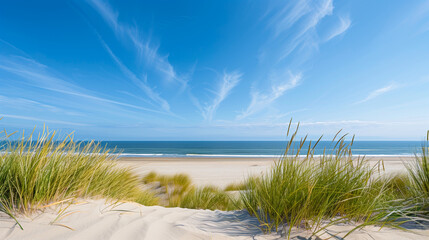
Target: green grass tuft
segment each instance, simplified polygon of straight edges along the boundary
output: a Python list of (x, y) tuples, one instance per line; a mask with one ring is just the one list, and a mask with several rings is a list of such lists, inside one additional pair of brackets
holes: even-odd
[(158, 177), (157, 179), (158, 176), (157, 173), (152, 171), (152, 172), (149, 173), (143, 177), (143, 182), (146, 184), (151, 183), (157, 181)]
[(160, 201), (159, 197), (156, 196), (153, 192), (147, 191), (142, 191), (137, 197), (134, 201), (140, 204), (147, 206), (151, 206), (158, 205)]
[(193, 185), (191, 179), (186, 174), (176, 174), (171, 176), (167, 175), (161, 175), (154, 172), (151, 172), (143, 177), (143, 182), (147, 184), (152, 183), (159, 183), (159, 185), (155, 184), (151, 185), (154, 192), (158, 190), (158, 197), (163, 200), (165, 206), (172, 207), (179, 207), (195, 209), (228, 210), (234, 210), (241, 207), (239, 199), (235, 196), (229, 194), (214, 186), (196, 187)]
[(306, 140), (306, 136), (299, 143), (294, 142), (298, 130), (298, 126), (292, 134), (285, 151), (284, 157), (276, 163), (274, 167), (260, 178), (252, 178), (247, 181), (247, 190), (241, 193), (242, 200), (247, 210), (258, 218), (262, 229), (268, 232), (274, 229), (277, 231), (280, 227), (288, 226), (288, 237), (290, 237), (292, 227), (303, 228), (316, 232), (326, 227), (326, 222), (334, 223), (350, 221), (368, 223), (376, 219), (381, 219), (380, 210), (387, 206), (386, 193), (388, 189), (385, 184), (381, 184), (375, 174), (377, 167), (371, 168), (365, 159), (352, 157), (350, 147), (352, 143), (346, 144), (344, 136), (337, 141), (331, 154), (324, 154), (319, 157), (314, 157), (314, 148), (318, 141), (313, 145), (309, 144), (309, 149), (305, 153), (306, 157), (298, 157)]
[(246, 190), (247, 185), (245, 184), (247, 183), (232, 183), (228, 185), (224, 188), (224, 191), (228, 192), (229, 191), (241, 191)]
[(0, 199), (3, 211), (11, 213), (30, 213), (34, 210), (44, 205), (70, 198), (91, 197), (130, 201), (138, 201), (143, 204), (154, 204), (155, 200), (141, 196), (150, 194), (142, 191), (139, 177), (132, 173), (130, 169), (118, 167), (114, 156), (94, 142), (83, 145), (76, 142), (69, 136), (60, 142), (55, 141), (55, 132), (47, 132), (40, 135), (36, 141), (32, 141), (32, 135), (19, 141), (9, 141), (6, 135), (6, 143), (3, 147), (4, 153), (0, 155)]
[(429, 198), (429, 146), (423, 146), (421, 154), (415, 156), (415, 161), (412, 165), (408, 165), (407, 168), (409, 174), (414, 188), (413, 189), (415, 195), (420, 196), (425, 198)]
[(419, 219), (416, 221), (420, 221), (424, 219), (429, 224), (429, 130), (428, 132), (428, 138), (426, 143), (422, 146), (420, 154), (416, 154), (414, 163), (406, 165), (408, 172), (411, 184), (411, 193), (412, 197), (406, 199), (403, 204), (402, 202), (404, 215), (411, 217), (413, 219)]
[(204, 209), (217, 210), (215, 209), (224, 210), (234, 210), (238, 208), (237, 203), (232, 197), (223, 191), (216, 187), (212, 186), (204, 186), (206, 187), (195, 188), (185, 194), (180, 202), (179, 207), (185, 208), (200, 209)]
[(388, 176), (383, 176), (379, 179), (380, 183), (380, 184), (384, 184), (386, 186), (387, 192), (391, 194), (390, 198), (393, 200), (404, 199), (408, 199), (412, 197), (413, 197), (413, 189), (412, 185), (413, 185), (409, 176), (410, 175), (404, 174), (396, 174)]

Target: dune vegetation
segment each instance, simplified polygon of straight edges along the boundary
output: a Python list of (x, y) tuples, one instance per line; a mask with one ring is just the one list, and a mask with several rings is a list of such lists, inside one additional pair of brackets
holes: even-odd
[(168, 175), (161, 175), (151, 171), (150, 173), (143, 177), (143, 181), (157, 196), (161, 201), (164, 206), (173, 207), (178, 207), (195, 209), (226, 210), (232, 210), (241, 208), (240, 199), (235, 195), (222, 190), (217, 187), (213, 186), (198, 187), (192, 184), (191, 179), (186, 174), (178, 174), (170, 176)]
[[(341, 136), (336, 142), (337, 133), (332, 142), (334, 146), (332, 152), (324, 153), (320, 156), (314, 156), (314, 150), (319, 141), (308, 144), (308, 149), (303, 149), (307, 137), (296, 141), (296, 136), (299, 128), (299, 124), (291, 134), (283, 158), (275, 163), (274, 167), (270, 171), (258, 178), (252, 178), (247, 181), (247, 191), (241, 191), (242, 202), (249, 213), (257, 217), (261, 225), (261, 229), (266, 233), (283, 227), (289, 239), (292, 228), (301, 228), (316, 233), (333, 224), (346, 223), (353, 223), (356, 227), (353, 231), (367, 225), (374, 224), (387, 225), (400, 228), (402, 223), (410, 221), (420, 223), (428, 219), (428, 199), (429, 167), (427, 146), (423, 147), (422, 153), (416, 155), (415, 163), (407, 167), (410, 176), (402, 175), (387, 176), (383, 174), (384, 168), (383, 162), (379, 162), (375, 165), (371, 166), (365, 158), (352, 156), (351, 148), (353, 143), (353, 138), (346, 142), (346, 135)], [(288, 130), (289, 135), (291, 123)]]
[(80, 143), (73, 141), (72, 135), (67, 136), (61, 141), (57, 141), (55, 132), (44, 131), (34, 140), (32, 134), (19, 140), (10, 140), (10, 135), (3, 131), (2, 150), (0, 157), (0, 210), (15, 218), (15, 214), (29, 214), (46, 206), (69, 199), (84, 198), (104, 198), (116, 201), (132, 201), (147, 205), (157, 205), (197, 209), (224, 210), (245, 209), (259, 220), (260, 228), (265, 232), (283, 230), (289, 237), (293, 227), (316, 233), (330, 225), (341, 223), (352, 223), (356, 226), (355, 230), (370, 224), (388, 225), (400, 228), (403, 222), (412, 221), (418, 224), (429, 220), (429, 149), (427, 144), (422, 146), (422, 152), (416, 154), (414, 163), (404, 165), (408, 171), (403, 174), (389, 176), (383, 173), (383, 161), (371, 166), (364, 157), (353, 156), (351, 151), (353, 140), (346, 142), (346, 135), (333, 137), (333, 150), (318, 156), (314, 155), (315, 148), (319, 141), (306, 143), (306, 137), (297, 140), (299, 125), (292, 132), (290, 123), (287, 134), (290, 138), (283, 157), (277, 161), (269, 171), (259, 176), (250, 176), (242, 182), (230, 184), (223, 189), (213, 186), (197, 186), (193, 184), (190, 177), (184, 174), (162, 175), (152, 172), (143, 177), (136, 175), (131, 169), (118, 166), (116, 156), (95, 142)]
[(107, 150), (92, 142), (83, 145), (75, 142), (69, 135), (61, 142), (55, 141), (56, 132), (42, 132), (36, 141), (32, 139), (32, 135), (17, 141), (9, 141), (9, 135), (3, 131), (4, 137), (2, 144), (2, 153), (0, 157), (0, 206), (2, 211), (12, 216), (17, 213), (29, 213), (42, 208), (46, 205), (68, 199), (89, 197), (94, 198), (103, 198), (127, 201), (136, 201), (142, 204), (149, 205), (159, 204), (157, 199), (151, 192), (142, 190), (140, 177), (132, 173), (131, 169), (117, 167), (115, 156), (110, 154)]
[[(360, 157), (353, 157), (350, 148), (353, 143), (353, 139), (347, 144), (344, 136), (340, 137), (338, 141), (331, 141), (334, 146), (331, 153), (325, 153), (320, 156), (314, 157), (314, 150), (319, 141), (313, 144), (309, 143), (308, 149), (302, 149), (307, 137), (305, 137), (295, 144), (295, 138), (298, 132), (299, 124), (291, 135), (283, 158), (275, 164), (271, 171), (260, 177), (247, 182), (249, 191), (244, 191), (241, 195), (246, 209), (258, 218), (264, 231), (278, 230), (286, 224), (288, 228), (288, 234), (290, 234), (292, 227), (303, 228), (316, 232), (324, 228), (327, 222), (334, 223), (354, 221), (358, 222), (362, 221), (366, 222), (371, 221), (375, 217), (379, 218), (379, 210), (388, 206), (389, 199), (386, 194), (389, 189), (385, 181), (381, 181), (379, 174), (381, 163), (374, 166), (369, 166), (365, 159)], [(302, 159), (299, 154), (307, 156)]]

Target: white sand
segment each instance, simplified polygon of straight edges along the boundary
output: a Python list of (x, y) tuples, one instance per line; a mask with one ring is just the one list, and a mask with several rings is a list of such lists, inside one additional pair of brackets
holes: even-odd
[[(24, 228), (23, 232), (9, 216), (0, 215), (0, 239), (97, 239), (162, 239), (285, 239), (280, 233), (262, 234), (258, 227), (258, 221), (243, 211), (216, 211), (183, 209), (179, 208), (147, 207), (134, 203), (126, 203), (111, 205), (102, 200), (88, 200), (77, 204), (75, 203), (66, 208), (67, 204), (50, 208), (29, 217), (20, 216), (18, 219)], [(144, 159), (129, 158), (121, 160), (121, 165), (132, 166), (136, 172), (143, 175), (152, 170), (163, 174), (188, 173), (197, 184), (214, 184), (222, 187), (229, 183), (241, 181), (244, 177), (250, 174), (258, 174), (267, 170), (273, 164), (273, 159), (154, 159), (148, 158)], [(407, 232), (394, 229), (373, 227), (368, 227), (353, 233), (346, 239), (429, 239), (429, 229), (424, 230), (411, 228), (412, 232)], [(320, 234), (319, 239), (326, 239), (334, 235), (342, 236), (354, 226), (332, 226)], [(389, 158), (385, 160), (386, 171), (390, 173), (405, 171), (402, 162), (410, 159)], [(306, 239), (309, 233), (293, 231), (293, 239)], [(371, 159), (373, 163), (380, 159)]]
[[(109, 204), (102, 200), (89, 200), (74, 204), (65, 209), (65, 206), (47, 209), (44, 213), (35, 214), (31, 218), (19, 217), (19, 221), (25, 230), (20, 229), (13, 220), (3, 215), (0, 218), (0, 239), (20, 240), (24, 239), (41, 240), (57, 239), (94, 240), (106, 240), (141, 239), (158, 240), (181, 239), (185, 240), (204, 239), (286, 239), (278, 233), (264, 234), (257, 228), (258, 221), (243, 211), (232, 211), (228, 212), (222, 211), (198, 210), (175, 208), (166, 208), (157, 206), (147, 207), (133, 203)], [(414, 230), (414, 232), (406, 232), (394, 229), (373, 227), (368, 227), (351, 234), (347, 239), (428, 239), (429, 235), (429, 230)], [(320, 239), (325, 239), (333, 235), (343, 236), (352, 226), (334, 226), (319, 234)], [(310, 235), (306, 231), (300, 232), (292, 231), (293, 239), (305, 239)], [(61, 209), (65, 211), (58, 214)]]
[(126, 203), (110, 205), (101, 200), (84, 202), (80, 204), (73, 204), (56, 220), (58, 216), (54, 210), (50, 209), (43, 213), (35, 215), (32, 219), (20, 217), (19, 221), (23, 226), (24, 232), (9, 218), (1, 218), (0, 239), (80, 239), (113, 239), (193, 239), (250, 239), (256, 234), (262, 235), (258, 239), (274, 239), (270, 236), (263, 236), (258, 228), (254, 226), (257, 222), (243, 211), (233, 212), (181, 209), (182, 208), (147, 207), (133, 203)]

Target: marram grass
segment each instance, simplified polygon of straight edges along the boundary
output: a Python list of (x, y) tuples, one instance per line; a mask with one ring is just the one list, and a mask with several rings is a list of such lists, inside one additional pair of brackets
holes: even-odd
[(137, 201), (143, 204), (152, 205), (156, 204), (157, 200), (152, 194), (141, 189), (139, 177), (132, 173), (130, 169), (118, 167), (115, 161), (115, 157), (93, 142), (88, 143), (84, 145), (74, 142), (70, 136), (59, 142), (55, 141), (55, 132), (44, 132), (34, 142), (31, 137), (17, 141), (9, 141), (7, 134), (0, 157), (0, 198), (2, 210), (8, 213), (29, 213), (47, 204), (71, 198), (87, 197), (131, 201)]
[(150, 185), (153, 191), (154, 192), (158, 192), (158, 196), (161, 200), (161, 204), (170, 207), (178, 207), (194, 209), (226, 210), (233, 210), (242, 208), (240, 199), (236, 196), (220, 189), (218, 187), (212, 186), (196, 187), (192, 182), (189, 176), (185, 174), (165, 175), (158, 174), (154, 172), (151, 172), (143, 177), (143, 182)]
[(422, 146), (421, 150), (422, 150), (420, 154), (416, 154), (414, 163), (407, 165), (407, 169), (414, 187), (413, 189), (415, 196), (420, 196), (425, 198), (429, 198), (429, 144), (428, 146), (429, 140), (429, 130), (428, 133), (428, 139), (426, 144)]
[(226, 186), (224, 189), (225, 192), (232, 191), (241, 191), (246, 190), (247, 185), (246, 184), (245, 182), (241, 182), (239, 183), (232, 183)]
[(409, 177), (411, 184), (411, 190), (410, 190), (412, 197), (407, 199), (406, 200), (403, 208), (406, 215), (411, 217), (415, 219), (419, 222), (424, 221), (429, 225), (429, 130), (427, 133), (427, 140), (421, 148), (421, 153), (415, 154), (415, 161), (410, 164), (405, 164), (408, 171)]
[[(330, 224), (342, 222), (368, 223), (385, 218), (383, 210), (388, 204), (387, 185), (380, 181), (377, 172), (379, 166), (370, 167), (364, 158), (352, 157), (350, 147), (353, 141), (348, 145), (342, 136), (337, 142), (333, 141), (334, 149), (332, 153), (314, 156), (314, 148), (318, 143), (310, 144), (307, 150), (302, 149), (306, 139), (305, 138), (295, 144), (295, 139), (299, 127), (299, 123), (289, 141), (283, 158), (275, 163), (274, 167), (268, 172), (259, 178), (253, 178), (248, 181), (247, 191), (241, 193), (242, 200), (249, 213), (257, 217), (263, 230), (267, 232), (285, 227), (289, 238), (292, 228), (305, 229), (316, 233)], [(298, 157), (300, 153), (306, 157)]]
[(235, 210), (240, 206), (236, 199), (232, 196), (223, 191), (216, 187), (212, 186), (207, 186), (201, 187), (191, 189), (191, 191), (187, 192), (183, 197), (180, 202), (179, 206), (185, 208), (199, 209), (222, 210)]

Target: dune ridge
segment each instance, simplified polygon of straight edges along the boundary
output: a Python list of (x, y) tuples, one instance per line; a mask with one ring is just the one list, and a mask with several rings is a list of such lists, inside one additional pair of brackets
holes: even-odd
[[(25, 230), (20, 229), (13, 220), (2, 214), (1, 219), (0, 238), (11, 240), (26, 239), (43, 240), (56, 239), (100, 239), (109, 239), (113, 240), (126, 239), (184, 239), (188, 240), (199, 239), (257, 239), (261, 240), (284, 239), (283, 233), (263, 234), (258, 227), (258, 221), (244, 210), (238, 211), (222, 211), (200, 210), (154, 206), (149, 207), (129, 202), (113, 203), (102, 199), (97, 200), (80, 200), (70, 205), (66, 204), (50, 208), (27, 217), (21, 216), (18, 219)], [(411, 229), (412, 232), (402, 231), (395, 229), (370, 226), (352, 233), (346, 239), (426, 239), (429, 234), (429, 229)], [(319, 235), (319, 239), (323, 239), (337, 235), (338, 239), (354, 226), (337, 225), (330, 227)], [(309, 233), (304, 231), (298, 232), (292, 231), (292, 239), (308, 239)], [(315, 235), (312, 239), (318, 239)]]

